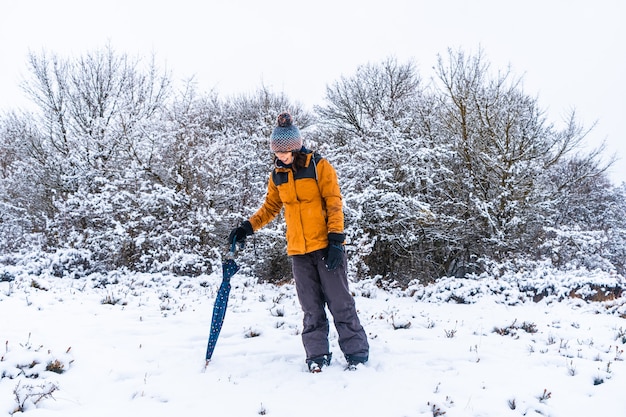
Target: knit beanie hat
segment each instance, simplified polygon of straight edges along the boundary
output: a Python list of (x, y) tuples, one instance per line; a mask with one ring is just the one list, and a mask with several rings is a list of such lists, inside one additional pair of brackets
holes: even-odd
[(282, 112), (277, 119), (277, 125), (274, 129), (270, 137), (270, 147), (272, 152), (287, 152), (300, 150), (303, 144), (303, 140), (299, 130), (293, 123), (291, 115), (287, 112)]

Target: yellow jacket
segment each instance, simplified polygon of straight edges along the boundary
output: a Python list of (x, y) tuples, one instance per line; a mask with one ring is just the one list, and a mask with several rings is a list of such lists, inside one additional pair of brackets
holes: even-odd
[(306, 166), (295, 172), (290, 168), (276, 166), (270, 175), (266, 197), (262, 206), (249, 220), (254, 231), (260, 229), (276, 217), (284, 206), (285, 212), (287, 248), (288, 255), (300, 255), (326, 248), (328, 244), (328, 233), (343, 233), (344, 225), (342, 198), (335, 170), (327, 160), (312, 152), (307, 155)]

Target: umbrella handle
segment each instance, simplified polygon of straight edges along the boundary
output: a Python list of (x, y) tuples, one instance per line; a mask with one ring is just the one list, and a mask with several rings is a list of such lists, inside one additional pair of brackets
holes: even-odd
[(232, 257), (234, 257), (236, 250), (236, 237), (233, 237), (233, 239), (231, 243), (230, 248), (229, 255)]
[[(228, 255), (227, 253), (227, 258), (229, 259), (233, 259), (237, 250), (237, 239), (235, 235), (230, 245)], [(243, 249), (244, 245), (243, 241), (239, 245), (239, 250)]]

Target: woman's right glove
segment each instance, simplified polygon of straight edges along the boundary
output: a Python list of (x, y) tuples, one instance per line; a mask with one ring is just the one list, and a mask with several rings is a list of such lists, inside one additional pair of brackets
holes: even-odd
[(250, 222), (246, 220), (238, 227), (233, 229), (230, 233), (228, 240), (229, 244), (232, 244), (235, 239), (238, 244), (243, 245), (245, 242), (246, 237), (253, 234), (253, 230)]
[(343, 260), (344, 252), (343, 243), (345, 239), (345, 234), (337, 233), (329, 233), (328, 236), (329, 243), (327, 256), (326, 257), (326, 266), (329, 271), (336, 269), (340, 265)]

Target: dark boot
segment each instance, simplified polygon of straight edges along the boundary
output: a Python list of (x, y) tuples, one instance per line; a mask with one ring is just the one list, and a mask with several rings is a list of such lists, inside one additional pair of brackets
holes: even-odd
[(329, 366), (332, 358), (332, 354), (331, 353), (324, 355), (306, 360), (308, 368), (311, 373), (316, 373), (321, 372), (324, 366)]

